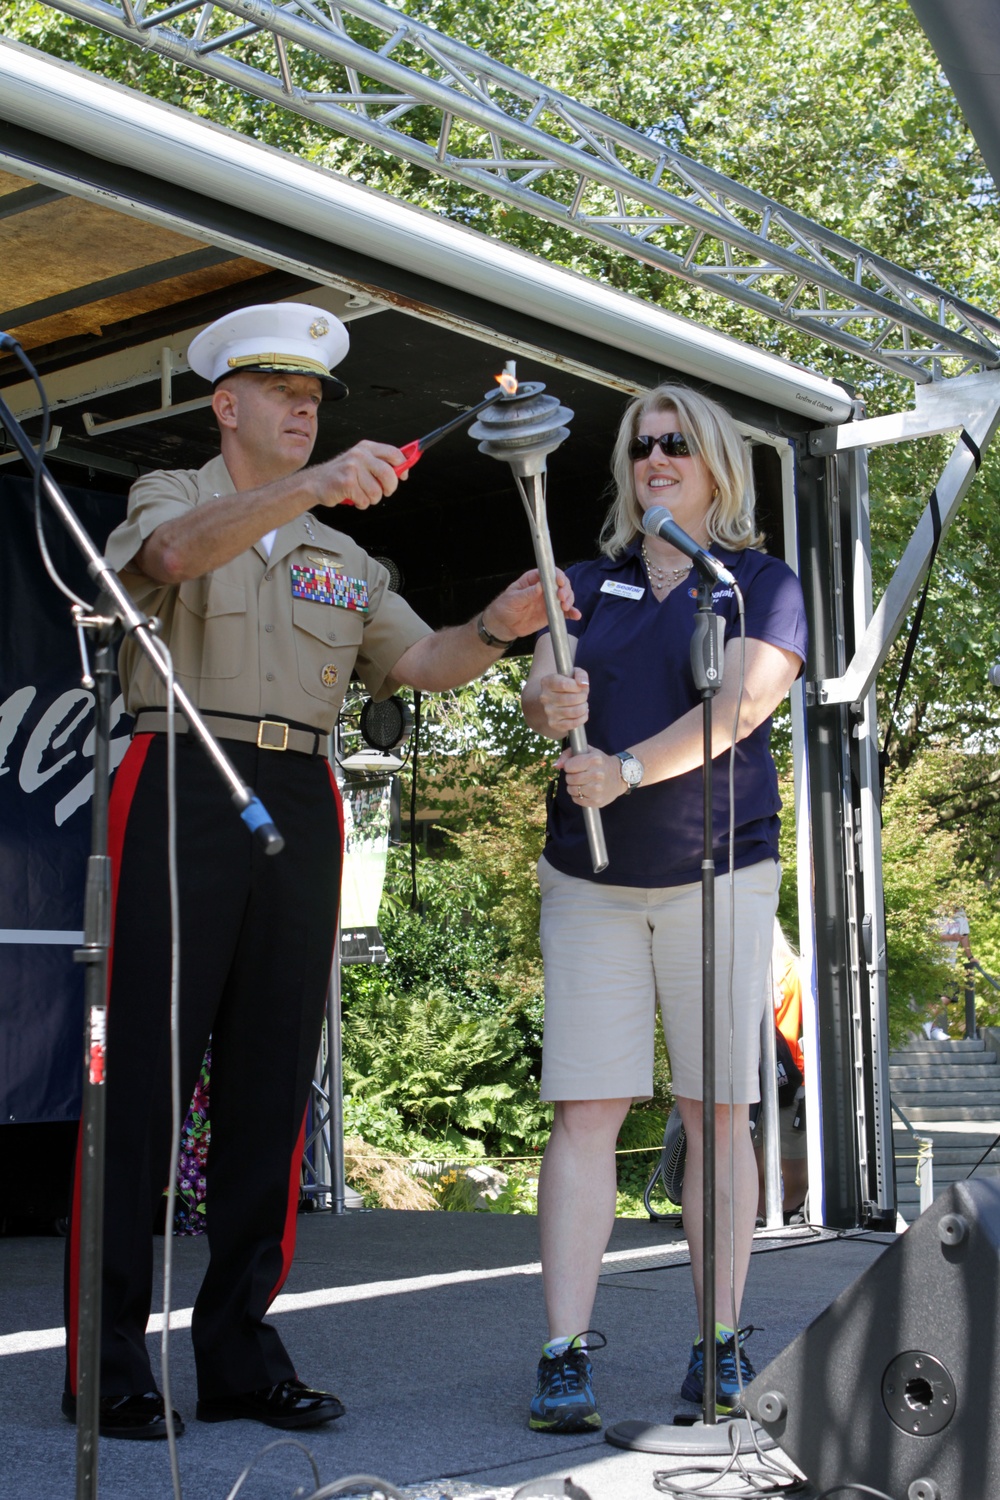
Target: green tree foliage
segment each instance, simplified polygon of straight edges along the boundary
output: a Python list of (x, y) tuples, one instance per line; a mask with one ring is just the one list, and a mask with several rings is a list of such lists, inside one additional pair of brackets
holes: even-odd
[[(566, 0), (409, 0), (396, 8), (674, 148), (988, 307), (996, 300), (999, 252), (992, 224), (997, 193), (907, 0), (765, 0), (710, 7), (704, 0), (676, 0), (665, 10), (647, 0), (621, 0), (602, 7)], [(843, 357), (709, 294), (445, 180), (81, 24), (40, 3), (19, 3), (5, 22), (6, 34), (365, 182), (687, 313), (835, 374), (859, 376)], [(897, 382), (861, 371), (866, 393), (897, 401)], [(319, 87), (332, 72), (329, 63), (296, 59), (303, 79)], [(438, 123), (416, 110), (406, 117), (409, 132), (434, 141)]]
[[(646, 0), (619, 0), (601, 7), (569, 0), (407, 0), (397, 7), (785, 204), (989, 309), (1000, 302), (1000, 235), (996, 233), (998, 193), (908, 0), (751, 0), (716, 6), (700, 0), (675, 0), (665, 9)], [(855, 384), (872, 414), (913, 404), (908, 384), (683, 281), (378, 151), (70, 19), (42, 3), (18, 3), (3, 20), (6, 34), (495, 236)], [(1000, 460), (991, 453), (941, 551), (923, 631), (893, 742), (892, 765), (902, 770), (927, 742), (965, 746), (972, 735), (990, 735), (986, 748), (995, 750), (996, 705), (984, 687), (986, 667), (1000, 656), (1000, 612), (993, 606), (1000, 540)], [(875, 451), (871, 466), (875, 594), (885, 586), (941, 469), (946, 443), (931, 441)], [(408, 131), (434, 140), (438, 123), (418, 109), (405, 118)], [(882, 712), (899, 667), (900, 645), (882, 673)], [(321, 85), (331, 66), (316, 58), (303, 75)], [(990, 802), (991, 833), (1000, 837), (1000, 803)]]
[(467, 1015), (442, 986), (426, 986), (401, 995), (392, 992), (370, 993), (368, 1004), (350, 1006), (349, 1044), (344, 1051), (344, 1082), (353, 1100), (388, 1106), (423, 1136), (467, 1153), (490, 1151), (502, 1154), (523, 1151), (525, 1144), (537, 1146), (547, 1134), (548, 1111), (538, 1102), (537, 1083), (531, 1077), (531, 1058), (522, 1050), (518, 1028), (506, 1025), (502, 1016), (480, 1017)]
[(544, 833), (543, 800), (528, 773), (499, 761), (492, 784), (478, 786), (475, 819), (456, 819), (470, 825), (451, 834), (439, 856), (421, 858), (418, 879), (421, 901), (416, 912), (408, 907), (408, 851), (395, 851), (388, 883), (396, 899), (388, 904), (381, 924), (389, 960), (383, 968), (351, 967), (344, 974), (344, 1061), (352, 1110), (363, 1104), (368, 1111), (367, 1138), (390, 1146), (396, 1125), (449, 1149), (505, 1155), (538, 1149), (547, 1135), (552, 1110), (538, 1101), (538, 1080), (541, 1052), (542, 978), (538, 936), (538, 895), (534, 872)]
[[(908, 0), (736, 0), (721, 6), (698, 0), (617, 0), (599, 7), (575, 0), (405, 0), (398, 8), (526, 72), (994, 311), (1000, 303), (998, 193)], [(1000, 459), (990, 451), (934, 566), (923, 631), (893, 730), (889, 757), (884, 838), (891, 983), (895, 1006), (936, 983), (927, 933), (940, 892), (959, 884), (995, 973), (1000, 966), (989, 887), (1000, 845), (1000, 775), (996, 769), (999, 700), (985, 684), (988, 665), (1000, 657), (1000, 615), (995, 594), (1000, 561)], [(20, 1), (3, 14), (3, 33), (453, 219), (850, 383), (873, 414), (913, 405), (908, 384), (690, 284), (315, 125), (78, 23), (45, 5)], [(424, 788), (496, 788), (514, 796), (501, 774), (505, 759), (540, 796), (552, 751), (526, 732), (517, 709), (515, 680), (507, 665), (487, 685), (453, 696), (434, 711)], [(870, 466), (874, 585), (877, 598), (888, 581), (944, 464), (950, 443), (937, 439), (873, 451)], [(518, 924), (529, 920), (520, 889), (507, 950), (471, 961), (457, 990), (462, 1008), (511, 1003), (510, 975), (526, 958)], [(492, 891), (492, 929), (507, 928), (507, 898), (496, 893), (497, 869), (516, 855), (520, 880), (531, 861), (508, 832), (494, 870), (475, 865), (481, 892)], [(886, 721), (902, 652), (898, 642), (880, 678), (880, 715)], [(417, 109), (405, 128), (432, 139), (438, 124)], [(486, 855), (471, 832), (461, 854), (464, 870)], [(789, 880), (781, 911), (788, 922), (794, 915)], [(494, 966), (486, 989), (467, 979)], [(461, 896), (460, 910), (475, 912), (479, 896)], [(446, 962), (443, 941), (433, 963)]]

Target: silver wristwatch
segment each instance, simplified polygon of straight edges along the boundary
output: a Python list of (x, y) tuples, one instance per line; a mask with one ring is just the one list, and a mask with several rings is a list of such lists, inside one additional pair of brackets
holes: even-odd
[(621, 776), (627, 793), (641, 784), (644, 773), (644, 764), (629, 751), (615, 752), (621, 764)]

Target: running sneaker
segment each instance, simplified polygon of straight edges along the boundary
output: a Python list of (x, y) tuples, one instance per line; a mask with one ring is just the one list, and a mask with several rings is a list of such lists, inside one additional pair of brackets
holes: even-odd
[[(719, 1326), (716, 1335), (715, 1353), (716, 1361), (716, 1414), (721, 1415), (742, 1415), (743, 1410), (740, 1380), (744, 1390), (755, 1377), (755, 1371), (743, 1348), (744, 1341), (754, 1330), (754, 1325), (748, 1325), (737, 1333)], [(700, 1405), (704, 1399), (704, 1352), (703, 1341), (700, 1337), (693, 1345), (688, 1370), (681, 1389), (682, 1398)], [(737, 1358), (739, 1362), (739, 1374), (737, 1370)]]
[[(602, 1334), (589, 1331), (573, 1338), (566, 1350), (554, 1356), (543, 1355), (538, 1365), (536, 1393), (530, 1407), (529, 1426), (532, 1430), (559, 1434), (592, 1431), (601, 1428), (601, 1418), (597, 1409), (592, 1383), (592, 1368), (587, 1349), (604, 1347), (607, 1341)], [(596, 1338), (602, 1341), (598, 1344), (591, 1342)]]

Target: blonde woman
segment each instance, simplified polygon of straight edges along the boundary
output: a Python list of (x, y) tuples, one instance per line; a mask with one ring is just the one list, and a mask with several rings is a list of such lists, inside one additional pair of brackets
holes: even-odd
[[(683, 1208), (700, 1321), (702, 1288), (701, 873), (703, 846), (702, 708), (688, 662), (699, 575), (672, 543), (643, 533), (644, 512), (665, 504), (679, 526), (732, 570), (746, 603), (746, 658), (736, 751), (734, 1069), (729, 1079), (728, 769), (730, 741), (739, 688), (739, 623), (733, 588), (714, 587), (714, 608), (725, 620), (724, 684), (714, 703), (717, 1028), (717, 1265), (715, 1350), (719, 1412), (733, 1413), (752, 1372), (738, 1321), (757, 1204), (757, 1173), (748, 1124), (748, 1106), (758, 1098), (758, 1038), (779, 880), (777, 778), (769, 747), (770, 716), (804, 666), (807, 632), (800, 587), (789, 567), (760, 550), (749, 451), (731, 418), (719, 405), (684, 387), (662, 385), (631, 402), (622, 420), (612, 459), (615, 492), (596, 560), (569, 569), (582, 618), (569, 624), (575, 663), (572, 678), (557, 674), (549, 635), (540, 635), (523, 697), (524, 714), (534, 730), (558, 740), (585, 723), (590, 748), (581, 756), (564, 747), (539, 870), (546, 999), (542, 1095), (555, 1103), (554, 1125), (543, 1162), (539, 1199), (544, 1289), (549, 1325), (529, 1420), (535, 1431), (568, 1432), (600, 1428), (587, 1342), (600, 1265), (616, 1212), (616, 1135), (633, 1100), (651, 1095), (655, 1011), (661, 1013), (688, 1149)], [(581, 809), (601, 808), (610, 864), (594, 876)], [(704, 1348), (696, 1337), (682, 1394), (692, 1402), (703, 1399)], [(735, 1196), (729, 1200), (731, 1116)], [(734, 1289), (731, 1283), (730, 1233), (735, 1241)]]

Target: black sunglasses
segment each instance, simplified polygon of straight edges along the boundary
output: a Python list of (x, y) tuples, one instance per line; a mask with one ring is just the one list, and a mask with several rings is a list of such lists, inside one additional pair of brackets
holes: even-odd
[(692, 449), (685, 434), (678, 432), (670, 432), (658, 436), (646, 435), (636, 436), (629, 445), (628, 454), (631, 461), (647, 459), (652, 455), (654, 447), (658, 446), (664, 455), (671, 458), (692, 456)]

